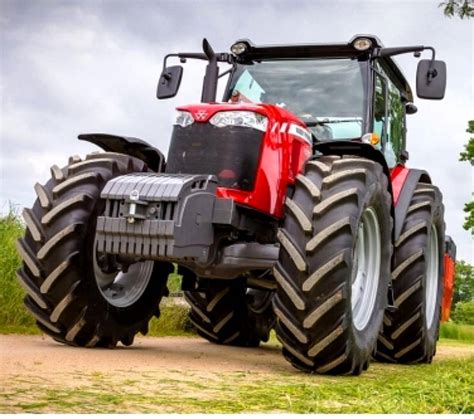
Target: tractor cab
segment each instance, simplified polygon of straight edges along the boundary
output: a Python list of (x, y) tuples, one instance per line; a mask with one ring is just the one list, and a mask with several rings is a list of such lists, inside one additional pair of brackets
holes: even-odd
[[(420, 60), (417, 73), (417, 88), (419, 96), (424, 98), (439, 99), (443, 98), (446, 82), (446, 68), (443, 62), (435, 60), (434, 48), (421, 46), (385, 48), (377, 37), (370, 35), (356, 35), (348, 43), (334, 44), (279, 45), (258, 46), (246, 39), (235, 42), (231, 48), (232, 54), (215, 54), (208, 42), (204, 40), (204, 54), (175, 54), (182, 60), (193, 58), (209, 60), (202, 95), (203, 102), (214, 103), (217, 81), (223, 74), (218, 73), (217, 62), (231, 63), (231, 68), (225, 72), (230, 74), (221, 102), (236, 104), (270, 104), (288, 111), (298, 117), (310, 131), (313, 142), (338, 141), (361, 141), (370, 144), (383, 153), (390, 169), (406, 160), (405, 139), (406, 130), (405, 115), (416, 112), (411, 87), (391, 56), (411, 52), (418, 57), (424, 49), (432, 50), (432, 60)], [(167, 98), (176, 95), (182, 73), (182, 67), (171, 67), (179, 70), (179, 80), (169, 76), (173, 73), (167, 68), (165, 58), (165, 65), (158, 87), (158, 98)]]

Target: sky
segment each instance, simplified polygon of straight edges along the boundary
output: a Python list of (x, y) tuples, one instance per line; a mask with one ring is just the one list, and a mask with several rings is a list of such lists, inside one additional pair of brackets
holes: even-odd
[[(218, 1), (110, 0), (106, 1), (0, 0), (0, 95), (0, 212), (5, 213), (11, 205), (31, 207), (35, 198), (33, 186), (37, 181), (44, 183), (49, 177), (49, 167), (54, 164), (65, 165), (69, 155), (84, 155), (98, 148), (77, 140), (77, 134), (87, 132), (103, 132), (139, 137), (167, 152), (176, 105), (199, 102), (204, 68), (202, 64), (186, 63), (180, 92), (176, 98), (164, 101), (156, 100), (156, 87), (164, 55), (170, 52), (199, 51), (205, 36), (216, 51), (226, 52), (236, 39), (247, 38), (258, 44), (346, 42), (356, 33), (376, 34), (386, 46), (429, 45), (436, 47), (437, 58), (446, 61), (448, 70), (447, 92), (444, 101), (416, 100), (417, 114), (408, 116), (408, 133), (409, 167), (426, 169), (443, 193), (446, 212), (447, 233), (453, 237), (458, 247), (458, 258), (474, 263), (473, 239), (463, 228), (463, 204), (470, 199), (473, 188), (473, 168), (466, 162), (458, 162), (459, 153), (468, 140), (467, 121), (474, 118), (474, 21), (445, 18), (437, 0), (403, 1), (300, 1)], [(409, 53), (396, 58), (414, 89), (417, 60)], [(430, 58), (426, 51), (422, 58)]]

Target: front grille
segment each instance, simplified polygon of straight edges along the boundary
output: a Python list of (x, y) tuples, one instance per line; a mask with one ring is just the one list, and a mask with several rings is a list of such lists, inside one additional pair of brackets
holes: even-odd
[(195, 123), (185, 128), (175, 126), (172, 135), (166, 170), (167, 173), (200, 174), (209, 174), (217, 176), (219, 186), (247, 191), (251, 191), (253, 189), (264, 133), (247, 127), (227, 127), (219, 128), (207, 123)]

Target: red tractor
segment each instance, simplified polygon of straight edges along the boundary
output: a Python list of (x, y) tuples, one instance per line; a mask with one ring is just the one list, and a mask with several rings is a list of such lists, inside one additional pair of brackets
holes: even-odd
[[(66, 167), (51, 167), (52, 178), (44, 185), (34, 185), (38, 197), (32, 209), (24, 209), (27, 232), (17, 245), (24, 262), (17, 275), (27, 294), (24, 302), (43, 332), (68, 345), (88, 347), (114, 347), (119, 341), (129, 346), (138, 332), (146, 334), (150, 317), (159, 315), (159, 302), (167, 293), (167, 277), (176, 264), (182, 277), (182, 288), (191, 307), (190, 318), (200, 336), (214, 343), (257, 347), (274, 327), (286, 360), (301, 370), (326, 374), (358, 374), (368, 367), (370, 358), (397, 363), (430, 363), (435, 353), (440, 321), (445, 233), (441, 194), (426, 171), (406, 168), (406, 115), (416, 113), (411, 89), (391, 56), (432, 50), (432, 58), (418, 62), (417, 91), (419, 98), (443, 99), (446, 81), (446, 67), (443, 61), (436, 61), (434, 48), (421, 46), (385, 48), (374, 35), (357, 35), (349, 43), (258, 46), (247, 40), (238, 40), (228, 53), (215, 53), (205, 39), (202, 53), (167, 54), (156, 94), (160, 100), (177, 95), (183, 71), (182, 66), (167, 66), (170, 58), (207, 60), (201, 103), (178, 107), (167, 160), (154, 146), (135, 138), (102, 134), (85, 134), (78, 137), (100, 146), (105, 152), (70, 158)], [(228, 78), (222, 102), (216, 102), (217, 81), (226, 74)], [(229, 68), (220, 72), (219, 64)]]

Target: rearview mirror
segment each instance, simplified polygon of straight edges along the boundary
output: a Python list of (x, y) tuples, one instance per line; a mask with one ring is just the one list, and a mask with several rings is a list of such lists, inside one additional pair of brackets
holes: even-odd
[(425, 99), (443, 99), (446, 87), (446, 65), (444, 61), (430, 60), (420, 60), (417, 69), (416, 88), (418, 97)]
[(165, 99), (173, 97), (176, 95), (179, 89), (182, 77), (183, 70), (183, 66), (173, 66), (169, 67), (164, 68), (159, 80), (157, 90), (157, 99)]

